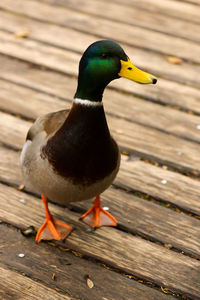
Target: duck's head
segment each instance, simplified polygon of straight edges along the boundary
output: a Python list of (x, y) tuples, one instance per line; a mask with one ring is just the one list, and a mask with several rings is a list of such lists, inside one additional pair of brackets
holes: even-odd
[(102, 40), (94, 43), (89, 46), (84, 53), (80, 61), (79, 68), (78, 86), (76, 91), (75, 98), (85, 99), (93, 101), (101, 101), (104, 89), (112, 80), (122, 77), (129, 79), (136, 82), (145, 84), (150, 83), (154, 84), (157, 82), (157, 78), (151, 74), (145, 72), (135, 67), (130, 61), (128, 57), (123, 50), (120, 45), (113, 41), (107, 40)]

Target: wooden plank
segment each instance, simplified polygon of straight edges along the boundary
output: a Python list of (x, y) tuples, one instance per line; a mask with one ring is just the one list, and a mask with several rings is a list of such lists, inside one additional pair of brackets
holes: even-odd
[[(199, 173), (199, 146), (195, 143), (190, 142), (182, 139), (159, 131), (155, 129), (150, 128), (137, 124), (132, 123), (121, 118), (111, 116), (107, 116), (109, 127), (110, 125), (111, 132), (121, 148), (131, 153), (136, 153), (144, 157), (149, 158), (176, 168), (185, 172), (196, 172), (197, 176)], [(0, 111), (0, 125), (2, 129), (0, 135), (0, 141), (19, 148), (23, 146), (26, 134), (31, 123), (7, 114)]]
[[(192, 178), (171, 171), (165, 170), (143, 162), (139, 161), (134, 161), (128, 160), (122, 156), (123, 161), (121, 164), (121, 173), (119, 172), (118, 176), (115, 183), (126, 188), (131, 191), (138, 191), (143, 192), (152, 196), (158, 199), (162, 199), (177, 206), (194, 213), (200, 215), (199, 192), (200, 184), (199, 180), (191, 179)], [(164, 184), (162, 183), (164, 179)]]
[[(24, 238), (21, 234), (9, 228), (10, 227), (1, 226), (1, 261), (13, 268), (13, 267), (19, 271), (44, 282), (47, 286), (59, 289), (68, 294), (74, 295), (79, 298), (84, 299), (100, 299), (116, 299), (123, 300), (135, 298), (141, 300), (148, 297), (149, 300), (162, 299), (170, 300), (174, 298), (142, 284), (103, 267), (98, 264), (74, 255), (71, 253), (51, 246), (45, 243), (38, 245), (31, 239)], [(88, 288), (85, 278), (88, 274), (95, 286), (91, 289)], [(18, 254), (22, 252), (26, 255), (22, 258), (18, 258)], [(55, 274), (55, 280), (52, 280), (52, 275)]]
[[(65, 75), (52, 72), (45, 72), (39, 68), (32, 67), (28, 64), (21, 61), (8, 58), (4, 56), (0, 56), (0, 63), (2, 67), (0, 69), (0, 77), (20, 85), (26, 86), (33, 89), (50, 94), (55, 97), (59, 97), (67, 99), (72, 99), (75, 91), (77, 82), (76, 79), (65, 76)], [(121, 79), (110, 85), (116, 88), (131, 93), (144, 97), (166, 104), (174, 105), (189, 110), (200, 113), (199, 99), (200, 97), (200, 90), (174, 82), (159, 78), (159, 83), (155, 86), (151, 86), (137, 85), (130, 81)], [(107, 100), (108, 87), (105, 92), (104, 97), (104, 104), (107, 108), (109, 100)], [(133, 102), (136, 101), (135, 97), (132, 95)], [(120, 93), (120, 98), (125, 96)], [(119, 111), (125, 107), (122, 106)], [(115, 101), (114, 96), (112, 101)]]
[[(198, 32), (199, 30), (199, 25), (191, 22), (189, 27), (187, 22), (178, 18), (174, 18), (170, 16), (166, 16), (157, 12), (151, 11), (146, 10), (129, 5), (129, 6), (112, 2), (108, 2), (104, 0), (88, 0), (86, 4), (84, 0), (79, 0), (75, 2), (72, 0), (65, 1), (63, 0), (59, 0), (55, 2), (54, 0), (44, 0), (41, 2), (56, 6), (60, 6), (80, 11), (84, 13), (90, 14), (110, 20), (112, 20), (139, 27), (144, 28), (150, 31), (162, 32), (169, 35), (176, 36), (181, 38), (190, 40), (195, 42), (199, 42), (200, 40)], [(150, 2), (148, 6), (151, 6), (151, 0)], [(112, 14), (109, 13), (112, 11)]]
[(23, 145), (26, 137), (26, 135), (32, 123), (13, 116), (11, 115), (0, 112), (0, 126), (2, 129), (0, 135), (0, 142), (4, 142), (10, 146), (20, 149)]
[[(196, 144), (171, 135), (165, 134), (153, 129), (150, 129), (140, 125), (125, 121), (124, 119), (120, 119), (108, 116), (108, 124), (110, 125), (111, 131), (113, 135), (116, 139), (118, 143), (121, 148), (126, 150), (131, 153), (137, 153), (142, 156), (149, 158), (170, 166), (175, 167), (180, 170), (186, 170), (191, 171), (197, 168), (197, 174), (199, 173), (198, 169), (199, 163), (198, 152), (199, 154), (199, 146)], [(180, 152), (183, 155), (179, 155)]]
[(78, 298), (76, 298), (67, 296), (49, 288), (38, 282), (18, 273), (8, 269), (9, 268), (1, 267), (0, 265), (0, 295), (1, 299), (8, 300), (12, 299), (29, 300), (35, 299), (54, 300), (74, 300)]
[[(66, 19), (67, 21), (68, 27), (85, 32), (89, 32), (100, 37), (109, 38), (116, 36), (116, 32), (118, 33), (117, 38), (118, 41), (127, 43), (139, 47), (150, 49), (164, 54), (177, 56), (193, 62), (200, 62), (199, 54), (200, 46), (196, 43), (172, 36), (168, 37), (167, 35), (157, 32), (149, 32), (148, 30), (131, 25), (123, 24), (119, 24), (116, 22), (103, 19), (95, 16), (95, 17), (71, 10), (62, 8), (55, 6), (54, 7), (47, 4), (36, 1), (24, 1), (22, 6), (21, 0), (16, 0), (13, 4), (13, 0), (1, 0), (0, 7), (6, 9), (22, 14), (25, 14), (30, 17), (53, 23), (56, 23), (66, 27)], [(193, 49), (191, 57), (191, 48)], [(173, 43), (173, 51), (171, 46)]]
[[(200, 257), (199, 226), (200, 221), (194, 218), (173, 211), (161, 206), (115, 189), (109, 189), (102, 195), (103, 205), (108, 207), (117, 219), (119, 223), (126, 227), (128, 232), (136, 233), (154, 240), (162, 242), (164, 244), (171, 244), (172, 246), (197, 257)], [(153, 177), (149, 171), (152, 171), (148, 164), (141, 162), (135, 165), (132, 164), (127, 166), (123, 159), (119, 173), (115, 183), (119, 186), (123, 185), (130, 190), (136, 188), (143, 192), (147, 192), (148, 186), (153, 187), (149, 192), (162, 198), (189, 210), (193, 209), (200, 213), (200, 207), (198, 191), (200, 186), (199, 181), (196, 181), (175, 173), (173, 180), (178, 183), (179, 187), (176, 187), (177, 195), (175, 198), (171, 196), (174, 192), (174, 188), (167, 184), (167, 188), (160, 187), (162, 178), (168, 178), (168, 171), (161, 172), (160, 176), (164, 173), (164, 177)], [(11, 150), (6, 149), (2, 147), (0, 150), (0, 180), (8, 184), (20, 185), (23, 181), (21, 174), (19, 163), (19, 154)], [(92, 201), (85, 201), (80, 204), (73, 205), (74, 210), (77, 206), (85, 212), (89, 207)], [(153, 167), (156, 174), (159, 174), (159, 168)], [(181, 178), (185, 179), (185, 183), (181, 185)], [(146, 177), (144, 170), (148, 170)], [(135, 180), (132, 173), (135, 173)], [(188, 185), (191, 188), (188, 190)], [(154, 193), (152, 192), (154, 187)]]
[[(41, 56), (40, 51), (44, 51), (48, 53), (48, 58), (52, 60), (51, 56), (56, 54), (55, 49), (49, 46), (55, 46), (60, 48), (59, 52), (64, 63), (60, 64), (57, 60), (54, 67), (57, 70), (64, 72), (70, 72), (67, 68), (72, 55), (68, 52), (69, 50), (81, 53), (93, 42), (97, 40), (99, 37), (81, 32), (65, 27), (58, 26), (54, 24), (45, 23), (23, 16), (15, 15), (1, 11), (0, 12), (0, 28), (6, 32), (15, 33), (26, 29), (30, 30), (30, 34), (28, 38), (40, 41), (44, 43), (48, 43), (48, 47), (39, 44), (37, 50), (35, 47), (31, 57), (24, 54), (24, 59), (31, 61), (33, 55), (39, 58)], [(163, 76), (168, 79), (186, 84), (190, 84), (198, 86), (200, 85), (200, 81), (199, 77), (200, 67), (198, 64), (191, 64), (184, 61), (181, 65), (171, 64), (167, 59), (167, 57), (151, 51), (131, 47), (121, 42), (120, 43), (134, 63), (138, 66), (151, 72), (156, 74), (158, 76)], [(20, 54), (20, 48), (25, 47), (31, 47), (32, 44), (28, 43), (28, 41), (21, 39), (16, 41), (12, 33), (9, 39), (9, 51), (11, 51), (11, 47), (20, 47), (19, 50), (15, 50), (12, 55)], [(73, 59), (77, 60), (77, 64), (71, 74), (77, 74), (78, 69), (77, 67), (80, 56), (75, 55)], [(8, 44), (8, 36), (6, 39), (5, 34), (2, 38), (5, 40), (3, 45)], [(6, 53), (8, 46), (1, 49), (2, 53)], [(47, 60), (41, 64), (48, 64)], [(161, 89), (166, 89), (164, 84)], [(181, 88), (183, 94), (185, 88)], [(76, 41), (72, 44), (70, 41)], [(123, 86), (121, 83), (121, 87), (123, 90)], [(67, 52), (62, 49), (65, 48)]]
[[(76, 250), (86, 255), (97, 259), (130, 274), (136, 275), (137, 277), (145, 279), (185, 295), (198, 298), (200, 290), (200, 261), (191, 258), (140, 238), (118, 230), (114, 228), (102, 228), (92, 234), (86, 231), (86, 226), (80, 222), (77, 222), (77, 215), (66, 209), (50, 204), (50, 209), (54, 216), (62, 220), (66, 220), (76, 228), (68, 238), (63, 246), (64, 247)], [(42, 201), (10, 187), (2, 186), (0, 214), (2, 219), (9, 223), (13, 223), (18, 227), (24, 227), (32, 225), (37, 227), (43, 222), (43, 214)], [(25, 199), (25, 203), (18, 201), (22, 198)], [(9, 189), (8, 193), (5, 192)]]
[[(132, 122), (158, 129), (167, 133), (191, 140), (191, 141), (200, 142), (199, 132), (196, 125), (200, 124), (200, 117), (198, 116), (192, 115), (163, 106), (156, 104), (128, 95), (122, 94), (112, 90), (106, 90), (104, 97), (105, 109), (107, 113), (112, 114), (121, 118), (124, 118)], [(59, 99), (55, 101), (55, 97), (50, 96), (31, 89), (22, 87), (0, 79), (0, 86), (1, 90), (0, 101), (0, 109), (16, 114), (21, 114), (26, 117), (34, 119), (40, 115), (50, 112), (62, 109), (71, 105), (72, 100), (66, 101)], [(72, 78), (68, 79), (66, 88), (70, 86), (69, 91), (67, 88), (65, 95), (68, 99), (72, 98), (73, 93), (71, 90), (76, 87), (77, 81)], [(56, 92), (55, 87), (53, 87), (55, 92)]]
[[(85, 51), (86, 47), (95, 41), (95, 37), (89, 34), (77, 31), (67, 27), (64, 28), (55, 24), (44, 23), (34, 19), (28, 17), (23, 15), (14, 14), (10, 12), (2, 10), (0, 12), (0, 29), (14, 34), (24, 29), (26, 29), (30, 31), (27, 38), (44, 42), (54, 46), (67, 49), (76, 52), (81, 52)], [(71, 41), (75, 40), (76, 42), (72, 44)]]
[[(151, 1), (147, 0), (142, 0), (138, 2), (137, 0), (124, 0), (122, 5), (137, 7), (144, 10), (150, 11), (155, 13), (173, 17), (177, 19), (186, 20), (190, 22), (200, 23), (200, 13), (199, 8), (192, 4), (194, 3), (199, 4), (200, 6), (200, 1), (198, 0), (173, 1), (169, 0), (162, 1), (152, 0)], [(120, 4), (122, 4), (121, 0), (114, 0), (113, 2)], [(190, 3), (186, 2), (191, 2), (191, 5)]]
[[(122, 192), (114, 189), (111, 189), (102, 194), (102, 202), (112, 213), (116, 218), (120, 225), (120, 227), (132, 233), (146, 238), (151, 240), (160, 242), (168, 247), (173, 247), (184, 253), (192, 255), (196, 258), (200, 258), (200, 251), (199, 230), (200, 222), (199, 220), (163, 207), (152, 202), (135, 197), (131, 194)], [(76, 204), (77, 207), (82, 208), (86, 211), (91, 207), (91, 201)], [(124, 176), (124, 181), (128, 182), (128, 178)], [(125, 175), (122, 168), (120, 175)]]
[(22, 180), (23, 181), (21, 172), (20, 167), (20, 163), (19, 159), (20, 155), (18, 152), (11, 150), (8, 149), (1, 146), (0, 149), (0, 181), (6, 182), (7, 184), (11, 184), (18, 185), (22, 184)]
[(198, 0), (183, 0), (184, 2), (188, 2), (196, 5), (200, 5), (200, 1)]
[[(27, 61), (31, 63), (40, 64), (43, 66), (50, 68), (63, 72), (64, 67), (66, 74), (70, 73), (70, 70), (77, 68), (77, 63), (81, 56), (77, 54), (70, 51), (64, 50), (47, 45), (43, 44), (38, 44), (38, 42), (24, 39), (18, 40), (14, 38), (13, 34), (9, 34), (4, 32), (0, 32), (0, 42), (1, 40), (0, 48), (0, 52), (4, 54), (8, 55)], [(38, 46), (41, 49), (38, 52)], [(4, 48), (2, 45), (3, 42)], [(57, 68), (54, 67), (57, 65)], [(31, 52), (31, 57), (30, 55)]]
[[(72, 102), (72, 100), (65, 101), (60, 99), (56, 98), (56, 96), (50, 96), (47, 94), (38, 92), (34, 90), (27, 88), (22, 87), (18, 85), (10, 83), (0, 79), (0, 87), (2, 90), (0, 97), (0, 109), (9, 112), (13, 114), (19, 114), (24, 116), (30, 119), (36, 119), (40, 115), (63, 109), (70, 106)], [(70, 84), (72, 80), (69, 80), (69, 86)]]
[[(148, 194), (155, 198), (160, 199), (193, 213), (200, 215), (200, 205), (198, 192), (200, 187), (200, 183), (199, 180), (192, 179), (189, 177), (145, 163), (139, 160), (132, 161), (121, 155), (121, 163), (120, 170), (116, 179), (115, 182), (118, 186), (123, 187), (131, 191), (139, 191), (143, 193)], [(1, 147), (0, 150), (0, 160), (1, 180), (16, 184), (21, 184), (22, 180), (19, 164), (19, 154), (11, 150)], [(167, 181), (166, 184), (162, 184), (163, 179)]]
[[(180, 84), (176, 82), (170, 81), (160, 78), (159, 79), (158, 83), (155, 89), (151, 86), (136, 85), (135, 84), (133, 88), (132, 82), (124, 79), (117, 81), (115, 81), (111, 84), (114, 88), (122, 90), (129, 93), (134, 93), (134, 94), (154, 101), (154, 100), (164, 104), (170, 105), (177, 106), (186, 110), (192, 111), (199, 114), (200, 110), (199, 104), (200, 94), (200, 90), (186, 85)], [(121, 87), (123, 83), (123, 88)], [(180, 70), (179, 73), (180, 75)]]

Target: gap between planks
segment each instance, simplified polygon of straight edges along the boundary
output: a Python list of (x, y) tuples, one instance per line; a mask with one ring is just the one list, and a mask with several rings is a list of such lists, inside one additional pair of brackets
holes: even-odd
[[(159, 32), (167, 35), (185, 39), (198, 43), (200, 41), (198, 33), (199, 26), (191, 21), (189, 27), (187, 21), (176, 18), (170, 16), (166, 16), (159, 13), (142, 9), (137, 7), (122, 5), (125, 3), (117, 4), (119, 3), (110, 2), (99, 0), (88, 0), (86, 5), (85, 0), (78, 0), (75, 4), (73, 0), (69, 1), (57, 0), (59, 1), (49, 0), (42, 0), (43, 3), (49, 4), (53, 6), (59, 6), (72, 9), (75, 11), (90, 14), (93, 16), (97, 16), (107, 20), (138, 27), (147, 30), (151, 35), (151, 31)], [(151, 6), (151, 2), (150, 0), (148, 6)], [(109, 13), (112, 11), (112, 14)]]
[[(39, 65), (34, 65), (32, 61), (23, 62), (15, 58), (8, 57), (0, 55), (0, 62), (2, 62), (2, 66), (0, 73), (2, 78), (8, 81), (12, 81), (17, 84), (37, 90), (45, 93), (49, 93), (53, 96), (58, 96), (64, 99), (69, 98), (71, 99), (75, 89), (75, 81), (66, 74), (68, 73), (63, 74), (59, 73), (54, 69), (48, 70), (48, 72), (44, 72), (43, 67)], [(200, 95), (200, 91), (194, 88), (186, 86), (173, 82), (160, 79), (156, 86), (147, 86), (135, 84), (127, 80), (120, 79), (121, 80), (111, 83), (110, 87), (116, 89), (123, 97), (129, 94), (133, 97), (137, 97), (142, 98), (165, 105), (177, 106), (185, 110), (190, 112), (194, 111), (195, 113), (200, 114), (199, 101)], [(69, 80), (73, 86), (67, 84)], [(121, 85), (125, 87), (125, 89), (121, 89)], [(66, 69), (68, 66), (67, 61), (66, 63)], [(52, 81), (52, 85), (48, 83)], [(73, 77), (73, 72), (71, 74)]]
[(139, 1), (135, 0), (130, 1), (128, 0), (124, 0), (123, 3), (119, 0), (114, 0), (113, 2), (124, 6), (124, 5), (132, 7), (136, 7), (146, 11), (155, 13), (160, 14), (164, 16), (168, 16), (173, 17), (173, 18), (182, 20), (187, 21), (190, 23), (194, 23), (199, 24), (200, 22), (200, 15), (199, 11), (196, 6), (194, 6), (192, 2), (196, 2), (196, 4), (200, 4), (199, 0), (188, 0), (177, 1), (167, 0), (163, 1), (151, 0), (152, 1), (147, 0), (143, 0)]
[[(25, 238), (14, 229), (1, 225), (0, 229), (3, 234), (1, 253), (1, 258), (4, 264), (8, 265), (18, 271), (23, 273), (32, 278), (36, 278), (52, 288), (52, 284), (57, 289), (61, 289), (69, 294), (92, 300), (95, 299), (99, 300), (106, 299), (116, 299), (123, 300), (135, 298), (138, 300), (142, 300), (148, 297), (149, 300), (160, 299), (174, 299), (173, 297), (166, 295), (155, 289), (152, 284), (146, 285), (141, 279), (138, 283), (134, 277), (112, 271), (108, 267), (85, 258), (76, 252), (72, 253), (69, 249), (64, 249), (62, 246), (52, 247), (52, 244), (43, 243), (39, 245), (35, 244), (32, 239)], [(86, 282), (86, 275), (93, 281), (94, 285), (93, 289), (89, 289)], [(26, 255), (22, 258), (18, 258), (18, 253), (23, 253)], [(51, 279), (53, 274), (55, 274), (55, 280)]]
[[(136, 154), (140, 156), (152, 159), (165, 165), (171, 166), (182, 172), (199, 174), (199, 170), (194, 169), (194, 166), (198, 166), (199, 162), (199, 148), (197, 144), (182, 139), (141, 125), (127, 121), (122, 118), (118, 118), (108, 115), (107, 118), (113, 135), (116, 139), (120, 147), (124, 150), (135, 155)], [(21, 148), (24, 142), (26, 134), (32, 123), (2, 112), (0, 112), (1, 117), (0, 122), (2, 129), (0, 139), (3, 142)], [(23, 103), (28, 105), (27, 108), (30, 112), (36, 109), (35, 113), (40, 115), (35, 107), (30, 108), (28, 101)], [(41, 102), (48, 113), (50, 108)], [(17, 123), (19, 127), (15, 128)], [(181, 155), (177, 154), (181, 151)], [(155, 147), (156, 149), (156, 155), (155, 152)], [(24, 105), (23, 109), (25, 109)], [(117, 128), (124, 128), (120, 129)]]
[[(116, 32), (118, 32), (117, 41), (125, 43), (125, 44), (140, 48), (149, 49), (147, 50), (168, 55), (174, 55), (187, 60), (200, 63), (199, 55), (200, 47), (197, 43), (195, 43), (171, 36), (169, 37), (164, 34), (152, 31), (151, 34), (145, 29), (124, 24), (118, 24), (118, 22), (104, 20), (98, 17), (76, 12), (70, 9), (64, 9), (60, 7), (48, 5), (37, 1), (24, 1), (22, 6), (21, 4), (21, 0), (16, 0), (14, 3), (10, 0), (1, 0), (0, 7), (22, 14), (26, 14), (28, 17), (45, 22), (49, 22), (53, 24), (57, 24), (61, 26), (75, 29), (81, 32), (93, 34), (105, 38), (109, 38), (116, 36)], [(193, 54), (191, 59), (191, 46), (193, 50)], [(39, 17), (38, 16), (38, 11), (40, 12)], [(171, 45), (171, 44), (173, 44), (173, 51)], [(154, 43), (151, 43), (153, 39)], [(67, 21), (67, 27), (66, 24), (66, 19)]]
[[(54, 216), (62, 220), (66, 219), (76, 228), (68, 238), (63, 246), (68, 249), (73, 249), (87, 256), (98, 260), (131, 275), (148, 280), (176, 292), (197, 298), (199, 294), (199, 278), (200, 262), (169, 250), (155, 244), (142, 239), (112, 228), (101, 228), (93, 234), (89, 233), (85, 230), (85, 225), (77, 221), (77, 215), (70, 211), (52, 204), (50, 204), (50, 209)], [(3, 210), (1, 208), (1, 214), (8, 223), (14, 223), (17, 227), (28, 226), (32, 225), (38, 227), (42, 222), (43, 216), (43, 210), (42, 201), (36, 198), (18, 191), (14, 189), (4, 186), (4, 192), (2, 196)], [(26, 205), (20, 202), (18, 197), (26, 199)], [(6, 189), (9, 189), (8, 194), (6, 193)], [(159, 268), (157, 263), (159, 259)]]
[[(186, 253), (200, 258), (199, 245), (199, 237), (197, 228), (199, 227), (200, 222), (199, 220), (173, 211), (165, 207), (153, 203), (146, 200), (140, 199), (130, 194), (115, 189), (111, 189), (103, 194), (103, 201), (104, 205), (109, 207), (116, 217), (119, 223), (122, 224), (126, 231), (145, 237), (153, 241), (159, 241), (164, 245), (169, 244), (173, 247), (185, 252)], [(11, 150), (6, 149), (2, 147), (0, 150), (0, 171), (1, 175), (0, 179), (3, 183), (20, 186), (23, 181), (21, 178), (21, 173), (19, 163), (19, 154)], [(124, 164), (125, 159), (122, 159), (122, 164), (119, 173), (115, 182), (120, 186), (124, 184), (130, 189), (135, 187), (137, 184), (145, 190), (148, 185), (155, 187), (156, 179), (149, 184), (148, 179), (144, 180), (144, 173), (143, 171), (146, 167), (144, 163), (134, 164), (128, 162)], [(188, 208), (199, 205), (198, 194), (196, 199), (194, 192), (198, 190), (197, 186), (192, 186), (195, 182), (191, 180), (189, 184), (192, 189), (188, 191), (184, 184), (178, 188), (178, 198), (187, 203), (187, 192), (190, 196), (190, 200), (188, 203)], [(88, 201), (83, 204), (76, 204), (76, 207), (81, 207), (84, 211), (88, 209), (91, 201)], [(170, 199), (170, 193), (166, 194), (166, 191), (159, 191)], [(152, 174), (147, 170), (148, 176), (153, 178)], [(179, 181), (181, 182), (183, 176), (181, 174)], [(135, 179), (130, 175), (135, 173)], [(140, 182), (142, 177), (144, 183)], [(192, 191), (194, 195), (191, 200)], [(168, 172), (164, 172), (166, 177)], [(172, 188), (171, 193), (175, 190)], [(112, 203), (112, 199), (114, 199), (114, 203)], [(153, 194), (152, 189), (150, 194)]]
[[(140, 99), (132, 96), (119, 93), (113, 90), (107, 89), (104, 95), (104, 104), (106, 112), (107, 113), (114, 117), (121, 118), (133, 123), (159, 130), (162, 132), (183, 138), (190, 141), (200, 143), (199, 131), (197, 127), (200, 122), (200, 117), (182, 112), (183, 111), (176, 110)], [(49, 106), (49, 112), (58, 110), (71, 105), (72, 101), (72, 96), (76, 88), (77, 80), (70, 78), (62, 78), (68, 82), (63, 87), (64, 91), (62, 92), (60, 88), (61, 84), (59, 80), (61, 76), (54, 76), (52, 84), (53, 95), (47, 95), (46, 91), (37, 91), (29, 86), (19, 86), (19, 83), (0, 79), (1, 92), (0, 99), (0, 110), (14, 114), (19, 114), (26, 119), (35, 119), (39, 114), (30, 112), (30, 108), (42, 115), (43, 114), (48, 112), (45, 106)], [(51, 85), (49, 81), (47, 85)]]
[[(16, 120), (16, 122), (20, 122), (20, 120), (18, 119), (13, 119), (14, 124)], [(18, 134), (17, 135), (16, 140), (19, 140), (20, 133)], [(27, 129), (24, 131), (28, 130), (29, 125), (30, 127), (30, 123), (26, 123), (29, 124), (28, 126), (27, 124)], [(10, 129), (11, 130), (9, 134), (9, 136), (12, 132), (11, 128), (12, 130), (12, 125)], [(23, 137), (22, 137), (21, 144), (23, 144)], [(23, 136), (25, 134), (20, 134)], [(46, 105), (46, 106), (50, 106), (48, 105), (50, 104)], [(6, 134), (5, 134), (6, 136), (8, 135)], [(6, 121), (5, 123), (7, 123)]]
[[(88, 34), (82, 33), (66, 27), (64, 28), (51, 24), (42, 23), (24, 16), (18, 16), (0, 11), (0, 27), (7, 32), (8, 37), (8, 32), (13, 34), (26, 28), (30, 29), (30, 34), (27, 39), (31, 39), (47, 45), (49, 48), (45, 50), (45, 45), (40, 45), (40, 51), (47, 51), (50, 60), (51, 52), (56, 56), (56, 51), (51, 47), (53, 46), (59, 48), (57, 55), (63, 60), (66, 55), (69, 61), (71, 57), (70, 51), (75, 51), (74, 56), (76, 60), (78, 53), (82, 53), (88, 46), (98, 38)], [(199, 87), (200, 83), (198, 77), (200, 66), (191, 64), (184, 62), (180, 65), (171, 64), (167, 61), (167, 57), (141, 49), (134, 48), (120, 43), (126, 51), (130, 58), (134, 58), (134, 62), (139, 66), (158, 76), (164, 77), (171, 80), (193, 85)], [(35, 48), (34, 44), (22, 39), (15, 40), (14, 35), (11, 35), (9, 43), (12, 43), (12, 48), (18, 44), (22, 46)], [(58, 61), (55, 65), (55, 69), (59, 69), (61, 71), (67, 71), (63, 68), (63, 64), (59, 64)], [(4, 47), (8, 42), (8, 40), (4, 40)], [(71, 44), (71, 40), (75, 40), (75, 43)], [(5, 47), (0, 51), (6, 51)], [(21, 51), (14, 50), (18, 53)], [(66, 63), (66, 68), (69, 63)], [(26, 56), (28, 57), (30, 60), (30, 56)], [(26, 58), (25, 53), (23, 54)]]
[(28, 278), (25, 274), (21, 274), (18, 272), (2, 265), (1, 261), (0, 268), (0, 295), (1, 299), (8, 300), (12, 299), (29, 300), (36, 299), (41, 300), (39, 299), (50, 300), (74, 300), (79, 298), (70, 297), (63, 293), (60, 293), (57, 291), (44, 285), (44, 283), (38, 282), (35, 280)]

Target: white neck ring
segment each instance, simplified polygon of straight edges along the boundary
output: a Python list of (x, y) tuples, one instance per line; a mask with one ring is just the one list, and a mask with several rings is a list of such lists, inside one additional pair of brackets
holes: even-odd
[(73, 101), (74, 103), (88, 106), (102, 106), (103, 104), (101, 100), (101, 102), (99, 101), (93, 101), (85, 99), (75, 98)]

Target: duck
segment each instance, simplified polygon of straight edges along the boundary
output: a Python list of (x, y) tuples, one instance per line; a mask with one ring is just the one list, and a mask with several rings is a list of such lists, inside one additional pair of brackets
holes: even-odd
[(120, 164), (120, 152), (117, 143), (111, 135), (107, 123), (102, 100), (105, 87), (112, 81), (122, 77), (143, 84), (156, 84), (157, 78), (152, 74), (145, 72), (134, 66), (122, 48), (117, 42), (109, 40), (101, 40), (93, 43), (85, 50), (80, 60), (77, 88), (70, 108), (48, 114), (38, 117), (29, 130), (20, 157), (20, 163), (25, 185), (30, 187), (40, 194), (45, 208), (45, 221), (37, 232), (36, 238), (37, 244), (42, 240), (63, 240), (72, 232), (72, 226), (54, 218), (50, 212), (48, 205), (49, 199), (56, 203), (64, 205), (73, 202), (94, 199), (92, 207), (79, 218), (88, 225), (95, 228), (102, 226), (117, 226), (117, 221), (110, 213), (101, 206), (101, 201), (100, 196), (112, 183), (118, 172)]

